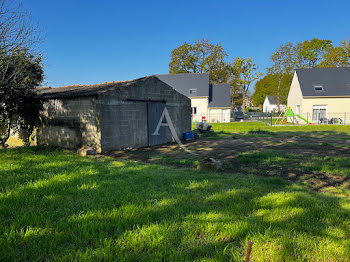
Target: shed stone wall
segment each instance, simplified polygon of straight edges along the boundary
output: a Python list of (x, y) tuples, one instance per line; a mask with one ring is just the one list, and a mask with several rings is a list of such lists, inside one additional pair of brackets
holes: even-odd
[(57, 146), (74, 149), (79, 148), (83, 145), (87, 145), (92, 146), (100, 150), (100, 139), (101, 141), (99, 123), (99, 105), (96, 97), (80, 97), (56, 99), (50, 99), (44, 103), (44, 109), (42, 113), (42, 126), (38, 131), (37, 139), (38, 144), (45, 145)]
[[(190, 118), (191, 110), (190, 99), (176, 91), (168, 85), (156, 78), (147, 78), (139, 81), (132, 86), (119, 88), (101, 93), (99, 97), (101, 112), (101, 147), (103, 152), (113, 150), (130, 147), (134, 148), (148, 146), (147, 101), (166, 101), (165, 105), (171, 118), (178, 136), (181, 138), (183, 133), (191, 131), (191, 122)], [(166, 134), (168, 142), (172, 141), (172, 136), (169, 128), (166, 128)]]
[[(191, 129), (191, 103), (190, 99), (176, 91), (171, 87), (155, 77), (147, 77), (122, 86), (113, 86), (109, 89), (104, 89), (99, 91), (93, 95), (86, 96), (64, 97), (56, 99), (49, 98), (44, 104), (42, 127), (38, 130), (38, 134), (37, 138), (38, 144), (47, 145), (51, 145), (75, 149), (85, 145), (95, 147), (98, 151), (103, 152), (125, 148), (135, 148), (148, 146), (148, 121), (147, 110), (148, 102), (164, 101), (178, 136), (181, 139), (184, 132), (189, 132)], [(172, 136), (169, 128), (166, 128), (166, 136), (168, 142), (172, 141)]]

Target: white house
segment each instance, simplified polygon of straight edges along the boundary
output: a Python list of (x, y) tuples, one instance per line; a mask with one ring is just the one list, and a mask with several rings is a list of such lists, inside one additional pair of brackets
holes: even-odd
[(296, 115), (298, 115), (309, 122), (316, 123), (349, 123), (350, 119), (350, 67), (339, 67), (337, 68), (321, 68), (297, 69), (294, 73), (288, 97), (288, 105)]
[(280, 108), (278, 108), (278, 100), (277, 96), (268, 95), (265, 99), (263, 105), (263, 112), (271, 113), (272, 112), (284, 111), (286, 109), (286, 105), (282, 104), (280, 104)]
[(230, 85), (226, 84), (210, 84), (209, 79), (209, 73), (186, 73), (184, 74), (168, 74), (156, 75), (158, 78), (172, 87), (177, 91), (191, 99), (192, 115), (192, 121), (202, 121), (204, 120), (208, 122), (230, 122), (231, 108), (231, 104)]

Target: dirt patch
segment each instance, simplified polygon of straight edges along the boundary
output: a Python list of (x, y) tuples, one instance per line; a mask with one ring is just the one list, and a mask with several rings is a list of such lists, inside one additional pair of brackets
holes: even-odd
[(237, 135), (224, 137), (219, 139), (203, 138), (184, 143), (186, 148), (198, 155), (194, 156), (186, 152), (176, 144), (172, 144), (149, 148), (144, 148), (132, 150), (114, 151), (109, 154), (114, 157), (128, 160), (169, 165), (175, 165), (179, 167), (195, 167), (199, 160), (210, 157), (223, 161), (223, 171), (227, 173), (243, 173), (267, 176), (275, 176), (294, 181), (301, 181), (308, 184), (313, 189), (318, 190), (328, 186), (336, 186), (341, 185), (347, 181), (350, 174), (350, 167), (348, 176), (343, 174), (346, 170), (341, 169), (342, 174), (332, 173), (327, 173), (320, 171), (322, 162), (327, 163), (326, 157), (331, 157), (350, 158), (350, 144), (342, 139), (338, 140), (332, 138), (322, 137), (321, 142), (319, 137), (314, 134), (306, 135), (279, 134), (268, 137), (264, 137), (244, 135)]
[[(229, 136), (218, 140), (208, 139), (204, 138), (184, 143), (189, 150), (199, 155), (200, 158), (207, 157), (212, 157), (222, 159), (232, 159), (235, 155), (247, 152), (261, 152), (265, 150), (274, 150), (286, 153), (291, 153), (304, 155), (323, 156), (327, 155), (328, 156), (350, 156), (350, 144), (348, 148), (344, 146), (340, 147), (336, 146), (334, 139), (333, 141), (327, 145), (322, 145), (318, 139), (311, 138), (305, 139), (296, 136), (292, 138), (288, 137), (286, 139), (279, 137), (246, 137), (233, 139)], [(120, 158), (125, 159), (148, 162), (154, 155), (165, 155), (173, 158), (176, 160), (184, 159), (191, 155), (184, 151), (176, 144), (167, 144), (169, 145), (158, 146), (150, 148), (145, 148), (125, 150), (115, 151), (110, 152), (109, 155)]]

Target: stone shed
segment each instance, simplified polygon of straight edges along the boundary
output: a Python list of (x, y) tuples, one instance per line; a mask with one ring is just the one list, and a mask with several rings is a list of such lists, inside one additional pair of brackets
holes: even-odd
[[(42, 114), (42, 125), (38, 131), (37, 140), (40, 145), (50, 145), (76, 149), (85, 145), (95, 147), (100, 152), (129, 148), (136, 148), (164, 144), (173, 140), (170, 129), (164, 125), (158, 125), (166, 107), (178, 137), (182, 137), (183, 133), (191, 131), (191, 100), (178, 92), (155, 76), (150, 76), (134, 80), (121, 82), (114, 82), (92, 85), (80, 85), (54, 88), (40, 89), (40, 95), (44, 102), (44, 108)], [(166, 122), (164, 117), (162, 123)]]

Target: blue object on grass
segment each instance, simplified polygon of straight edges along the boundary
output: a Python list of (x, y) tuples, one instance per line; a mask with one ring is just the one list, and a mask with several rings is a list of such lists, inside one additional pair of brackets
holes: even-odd
[(187, 132), (183, 134), (184, 140), (190, 140), (194, 139), (194, 133), (192, 132)]

